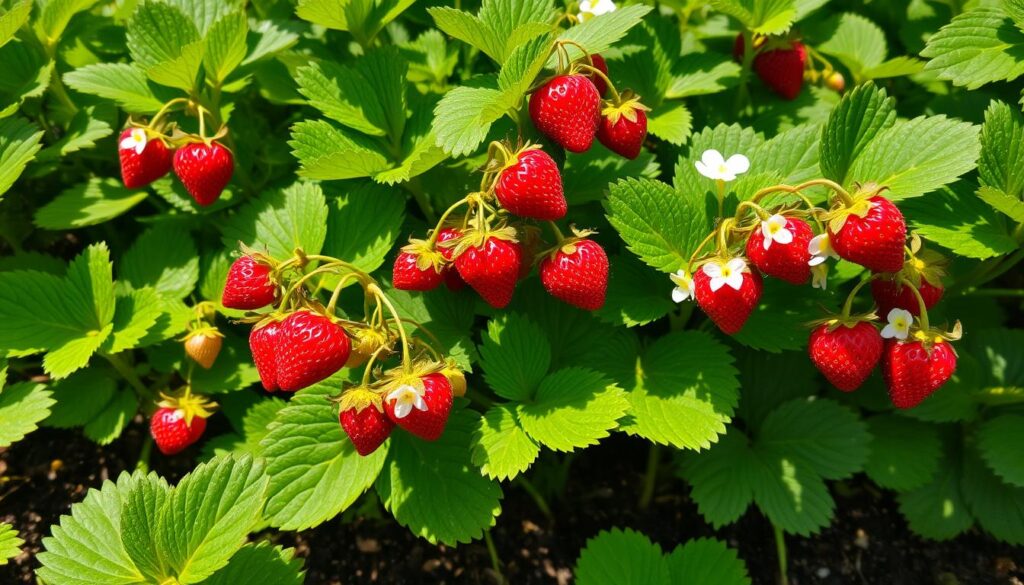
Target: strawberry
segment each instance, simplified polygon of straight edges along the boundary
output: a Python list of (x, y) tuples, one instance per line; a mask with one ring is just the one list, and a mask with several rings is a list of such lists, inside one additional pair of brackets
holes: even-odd
[(206, 428), (206, 419), (201, 417), (193, 417), (190, 423), (186, 421), (184, 410), (177, 408), (161, 407), (156, 410), (150, 420), (150, 431), (156, 445), (163, 455), (175, 455), (199, 440)]
[(277, 371), (278, 340), (280, 339), (281, 323), (276, 320), (270, 320), (265, 323), (258, 324), (250, 331), (249, 343), (254, 363), (264, 388), (268, 391), (272, 392), (279, 389)]
[(463, 397), (466, 393), (467, 387), (467, 383), (464, 372), (454, 361), (449, 358), (440, 373), (448, 379), (454, 397)]
[(384, 406), (387, 416), (396, 424), (410, 433), (428, 441), (433, 441), (440, 437), (444, 430), (452, 406), (453, 394), (449, 380), (442, 373), (432, 373), (413, 380), (400, 379), (393, 384), (394, 389), (389, 391), (384, 398)]
[[(904, 248), (906, 237), (906, 225), (902, 214), (896, 206), (886, 198), (879, 195), (866, 198), (859, 198), (852, 207), (832, 212), (846, 218), (842, 221), (830, 220), (828, 227), (828, 233), (831, 246), (841, 258), (861, 265), (875, 272), (898, 272), (904, 265)], [(841, 227), (837, 228), (833, 225), (841, 222)]]
[(466, 285), (465, 281), (460, 277), (456, 269), (452, 263), (454, 256), (454, 244), (446, 244), (446, 242), (451, 242), (458, 239), (462, 235), (461, 230), (453, 227), (447, 227), (441, 229), (436, 239), (436, 248), (443, 258), (448, 262), (442, 270), (443, 279), (447, 288), (452, 291), (458, 291), (464, 289)]
[(454, 259), (459, 276), (483, 298), (487, 303), (496, 308), (503, 308), (508, 305), (512, 298), (522, 262), (523, 253), (519, 244), (507, 237), (481, 233), (474, 239), (483, 241), (475, 245), (469, 245)]
[(343, 367), (347, 361), (351, 350), (351, 342), (345, 330), (326, 316), (306, 310), (299, 310), (291, 314), (281, 322), (277, 344), (276, 374), (278, 386), (284, 391), (293, 392), (309, 386), (327, 378)]
[[(780, 40), (770, 40), (763, 46), (757, 49), (757, 53), (753, 61), (753, 69), (766, 86), (785, 99), (792, 100), (798, 96), (802, 88), (805, 68), (808, 57), (806, 47), (799, 41)], [(738, 35), (734, 47), (734, 55), (741, 60), (745, 49), (743, 36)]]
[(356, 388), (346, 392), (342, 397), (341, 406), (339, 413), (339, 421), (359, 455), (366, 456), (374, 452), (387, 440), (395, 425), (384, 412), (380, 396), (364, 388)]
[(901, 409), (907, 409), (916, 406), (940, 387), (950, 378), (956, 369), (957, 357), (951, 345), (940, 338), (932, 344), (917, 340), (905, 341), (891, 339), (886, 342), (882, 363), (883, 376), (888, 386), (890, 398), (894, 406)]
[(844, 76), (839, 71), (834, 71), (825, 78), (825, 86), (841, 94), (845, 90), (846, 84)]
[(276, 300), (277, 288), (270, 276), (272, 270), (271, 266), (261, 261), (252, 255), (244, 255), (233, 262), (229, 270), (222, 295), (222, 305), (228, 308), (243, 310), (256, 310), (271, 304)]
[(120, 161), (122, 178), (125, 187), (131, 189), (143, 187), (164, 176), (171, 170), (172, 155), (161, 138), (151, 135), (143, 128), (134, 127), (125, 129), (120, 135), (118, 152)]
[[(590, 57), (593, 67), (601, 71), (606, 76), (608, 76), (609, 72), (605, 59), (600, 54), (591, 54)], [(607, 90), (607, 82), (599, 76), (594, 74), (588, 74), (587, 76), (594, 84), (600, 96), (604, 96)]]
[(808, 350), (812, 362), (828, 381), (844, 392), (850, 392), (857, 389), (870, 375), (881, 357), (884, 343), (883, 339), (876, 328), (868, 322), (857, 320), (846, 323), (842, 322), (825, 322), (811, 332)]
[(232, 177), (234, 165), (232, 153), (218, 142), (205, 143), (196, 141), (179, 148), (174, 155), (173, 169), (189, 193), (199, 206), (207, 206), (216, 201)]
[(427, 291), (432, 290), (441, 284), (443, 276), (440, 266), (431, 260), (432, 254), (412, 252), (403, 249), (395, 259), (393, 271), (393, 281), (394, 287), (401, 290), (418, 291)]
[(223, 336), (216, 328), (207, 326), (191, 332), (187, 335), (184, 344), (186, 354), (193, 360), (205, 369), (210, 369), (221, 351), (223, 343)]
[(631, 119), (627, 114), (620, 117), (611, 116), (606, 114), (602, 119), (597, 134), (599, 141), (610, 150), (628, 159), (636, 159), (639, 155), (647, 134), (647, 116), (643, 110), (635, 110)]
[(608, 281), (609, 262), (606, 254), (602, 247), (592, 240), (569, 238), (556, 250), (542, 261), (540, 267), (540, 275), (543, 286), (551, 295), (571, 305), (590, 311), (598, 310), (604, 305)]
[[(905, 309), (915, 316), (920, 316), (920, 308), (919, 303), (911, 287), (898, 280), (898, 276), (891, 274), (878, 275), (871, 283), (871, 293), (878, 307), (878, 315), (887, 315), (892, 309), (897, 308)], [(943, 295), (945, 289), (941, 286), (935, 286), (925, 279), (921, 279), (918, 289), (925, 303), (926, 309), (930, 309), (937, 304)]]
[(761, 276), (756, 272), (751, 272), (742, 258), (722, 259), (709, 261), (696, 271), (693, 277), (695, 299), (701, 308), (719, 328), (722, 332), (731, 335), (739, 332), (758, 303), (763, 287)]
[(467, 285), (458, 272), (452, 265), (443, 269), (443, 276), (446, 287), (452, 292), (463, 290)]
[(601, 97), (593, 82), (583, 75), (561, 75), (552, 79), (532, 94), (529, 105), (530, 115), (536, 128), (542, 133), (567, 150), (578, 153), (588, 150), (593, 143), (600, 121)]
[(796, 218), (775, 215), (761, 222), (760, 228), (753, 231), (747, 240), (746, 253), (752, 264), (766, 275), (780, 279), (795, 285), (805, 284), (811, 276), (809, 243), (813, 236), (812, 230), (806, 221)]
[(556, 162), (543, 150), (529, 147), (516, 155), (514, 160), (506, 162), (506, 168), (502, 170), (495, 185), (495, 195), (503, 208), (518, 216), (544, 221), (552, 221), (560, 219), (566, 215), (567, 203), (563, 193), (562, 181)]

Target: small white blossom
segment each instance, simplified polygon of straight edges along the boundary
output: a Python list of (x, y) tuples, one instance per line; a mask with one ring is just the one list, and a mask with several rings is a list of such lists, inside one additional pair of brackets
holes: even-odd
[(421, 394), (421, 392), (412, 386), (407, 384), (400, 386), (396, 389), (388, 394), (386, 398), (387, 401), (395, 401), (394, 408), (394, 413), (396, 418), (400, 419), (404, 418), (410, 414), (414, 408), (421, 411), (427, 411), (428, 407)]
[(702, 267), (704, 274), (710, 277), (710, 287), (712, 292), (716, 292), (726, 284), (735, 290), (740, 290), (743, 282), (743, 273), (747, 270), (746, 262), (741, 258), (734, 258), (723, 264), (716, 261), (710, 261)]
[(812, 287), (817, 289), (826, 290), (827, 284), (828, 266), (825, 264), (814, 265), (811, 269), (812, 275)]
[(127, 150), (134, 149), (137, 154), (142, 154), (148, 142), (148, 138), (144, 129), (140, 128), (133, 128), (129, 135), (122, 139), (119, 145), (121, 149)]
[(898, 308), (894, 308), (888, 313), (887, 318), (888, 323), (881, 332), (882, 337), (888, 339), (896, 339), (903, 340), (907, 338), (909, 334), (909, 330), (913, 320), (912, 314), (907, 310)]
[(590, 18), (613, 12), (617, 8), (613, 0), (583, 0), (579, 6), (580, 13), (576, 17), (582, 22)]
[(734, 154), (726, 160), (719, 151), (711, 149), (703, 152), (702, 156), (700, 161), (695, 162), (695, 166), (700, 174), (708, 178), (727, 182), (735, 180), (737, 176), (748, 171), (750, 166), (749, 158), (741, 154)]
[(787, 228), (787, 219), (778, 213), (765, 220), (761, 222), (761, 230), (763, 237), (763, 249), (768, 250), (773, 242), (785, 245), (793, 241), (793, 232)]
[(829, 258), (833, 258), (838, 259), (839, 257), (834, 250), (831, 244), (827, 233), (823, 233), (809, 240), (808, 247), (808, 252), (812, 256), (808, 262), (809, 265), (813, 267), (823, 263)]
[(677, 303), (680, 303), (694, 298), (693, 280), (686, 271), (681, 269), (674, 274), (668, 276), (676, 286), (672, 292), (672, 300)]

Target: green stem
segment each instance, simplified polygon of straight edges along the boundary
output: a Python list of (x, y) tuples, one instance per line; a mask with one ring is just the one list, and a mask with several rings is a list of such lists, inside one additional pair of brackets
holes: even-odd
[(753, 62), (755, 55), (753, 43), (753, 33), (747, 29), (743, 30), (744, 52), (741, 66), (741, 70), (734, 108), (734, 112), (739, 112), (744, 108), (749, 92), (749, 80)]
[(976, 289), (964, 292), (964, 296), (991, 297), (1024, 297), (1024, 289), (993, 288), (991, 289)]
[(643, 487), (639, 503), (639, 508), (646, 511), (649, 507), (652, 500), (656, 485), (657, 474), (660, 458), (660, 451), (659, 446), (655, 443), (650, 444)]
[(121, 354), (112, 355), (110, 354), (103, 354), (103, 356), (114, 368), (133, 388), (141, 398), (153, 398), (153, 394), (142, 382), (130, 364), (121, 358)]
[(549, 523), (554, 524), (554, 517), (550, 507), (543, 496), (530, 480), (524, 475), (517, 476), (517, 481), (520, 485), (534, 501), (538, 508), (548, 521)]
[(725, 181), (721, 179), (717, 179), (716, 182), (717, 193), (718, 209), (718, 217), (720, 218), (724, 217), (724, 203), (726, 186)]
[(418, 176), (402, 184), (411, 193), (424, 216), (428, 224), (437, 222), (437, 216), (429, 197), (422, 189), (422, 184)]
[(789, 585), (788, 574), (788, 568), (787, 553), (785, 539), (785, 535), (782, 529), (773, 523), (772, 525), (776, 544), (779, 570), (780, 585)]
[(488, 551), (493, 569), (503, 584), (507, 582), (504, 577), (501, 568), (501, 563), (496, 550), (490, 530), (484, 531), (484, 538)]
[(929, 331), (930, 327), (926, 304), (918, 288), (905, 278), (900, 279), (902, 285), (909, 288), (917, 300), (919, 307), (919, 315), (921, 330), (925, 332)]
[(147, 434), (143, 443), (136, 466), (136, 471), (139, 471), (143, 473), (148, 473), (149, 469), (149, 461), (154, 441), (152, 435)]
[(857, 294), (863, 287), (874, 279), (874, 275), (861, 281), (852, 289), (844, 303), (842, 311), (842, 316), (844, 319), (849, 317), (852, 309), (852, 304)]

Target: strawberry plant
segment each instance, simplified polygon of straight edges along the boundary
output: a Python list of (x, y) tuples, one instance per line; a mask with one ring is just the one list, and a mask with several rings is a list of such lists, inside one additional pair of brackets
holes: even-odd
[[(236, 0), (0, 0), (0, 534), (0, 564), (48, 583), (283, 583), (349, 581), (338, 568), (397, 582), (414, 581), (424, 549), (522, 583), (571, 572), (579, 583), (786, 583), (802, 545), (864, 515), (857, 496), (924, 548), (972, 531), (982, 546), (1024, 545), (1024, 364), (1020, 355), (1024, 244), (1024, 8), (1020, 1), (887, 3), (774, 0), (582, 1)], [(383, 541), (385, 558), (412, 561), (362, 569)], [(516, 557), (528, 548), (545, 570), (532, 574)], [(553, 547), (576, 564), (556, 570), (547, 554)]]

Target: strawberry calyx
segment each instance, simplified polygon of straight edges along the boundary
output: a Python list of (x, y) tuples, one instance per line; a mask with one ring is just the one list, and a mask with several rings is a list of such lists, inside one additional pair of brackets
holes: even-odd
[(597, 233), (596, 231), (587, 229), (579, 229), (574, 226), (569, 226), (574, 236), (563, 237), (560, 232), (556, 233), (558, 240), (557, 244), (553, 247), (546, 250), (537, 255), (538, 258), (550, 257), (553, 261), (560, 252), (566, 255), (570, 255), (575, 254), (578, 244), (589, 239), (588, 237)]
[(612, 125), (617, 124), (623, 118), (630, 122), (636, 122), (640, 111), (646, 112), (651, 110), (640, 102), (640, 96), (636, 95), (630, 90), (625, 90), (620, 94), (616, 95), (613, 99), (605, 101), (601, 112), (603, 117), (607, 118)]
[(874, 311), (854, 315), (830, 314), (825, 317), (805, 323), (808, 328), (815, 328), (823, 325), (827, 325), (827, 331), (831, 333), (840, 327), (853, 328), (862, 323), (872, 323), (876, 321), (878, 317)]
[[(961, 322), (958, 319), (951, 330), (947, 330), (931, 327), (929, 327), (925, 321), (919, 319), (916, 327), (912, 328), (907, 340), (902, 343), (915, 342), (920, 342), (923, 347), (929, 352), (937, 345), (954, 341), (957, 341), (962, 338), (963, 330)], [(952, 348), (956, 354), (955, 348)]]
[(437, 273), (441, 272), (446, 262), (445, 258), (436, 248), (436, 243), (427, 240), (417, 239), (410, 239), (408, 244), (400, 250), (416, 257), (416, 266), (420, 271), (433, 270)]
[(156, 404), (162, 408), (167, 408), (180, 411), (187, 425), (191, 426), (192, 420), (196, 417), (205, 419), (210, 417), (217, 405), (204, 396), (192, 394), (190, 386), (186, 386), (172, 394), (160, 393), (161, 400)]
[(187, 341), (195, 337), (218, 338), (223, 338), (224, 336), (217, 327), (206, 324), (191, 330), (181, 341)]
[(894, 279), (898, 281), (902, 278), (908, 281), (919, 289), (923, 280), (935, 287), (943, 287), (942, 279), (946, 274), (946, 268), (948, 264), (948, 259), (936, 251), (922, 248), (920, 236), (915, 233), (911, 237), (911, 241), (907, 251), (909, 256), (900, 272), (896, 273)]
[(337, 400), (341, 412), (353, 410), (358, 413), (369, 407), (373, 407), (379, 412), (383, 413), (384, 411), (382, 394), (373, 390), (366, 386), (361, 385), (345, 390)]
[(821, 219), (827, 222), (832, 233), (841, 231), (848, 217), (854, 215), (860, 218), (866, 217), (873, 205), (870, 199), (879, 195), (889, 188), (873, 183), (868, 183), (864, 185), (857, 185), (857, 190), (851, 194), (835, 191), (840, 203), (824, 214)]
[(516, 229), (510, 226), (506, 226), (495, 228), (485, 225), (482, 227), (470, 227), (465, 230), (462, 236), (456, 239), (450, 241), (454, 243), (452, 259), (456, 259), (469, 249), (482, 247), (489, 239), (494, 238), (514, 243), (518, 243), (518, 239)]

